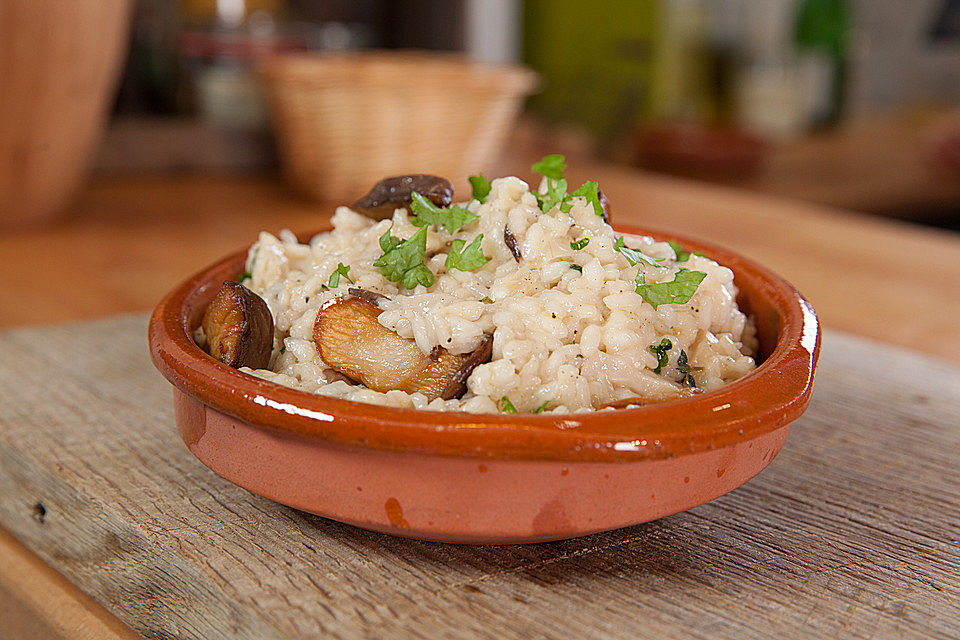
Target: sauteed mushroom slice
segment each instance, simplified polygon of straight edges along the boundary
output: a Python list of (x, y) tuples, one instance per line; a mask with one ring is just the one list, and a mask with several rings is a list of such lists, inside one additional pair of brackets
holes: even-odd
[(507, 247), (515, 259), (518, 263), (521, 261), (522, 257), (516, 237), (510, 230), (508, 226), (504, 226), (504, 241)]
[(450, 206), (454, 191), (452, 183), (444, 178), (426, 174), (413, 174), (386, 178), (377, 183), (365, 196), (354, 203), (351, 208), (372, 218), (379, 220), (390, 218), (396, 208), (411, 206), (411, 193), (416, 192), (427, 198), (440, 208)]
[(205, 311), (201, 325), (207, 340), (207, 350), (213, 357), (234, 368), (247, 367), (258, 370), (268, 366), (273, 345), (274, 323), (270, 310), (262, 298), (237, 282), (225, 281)]
[(413, 340), (404, 338), (380, 324), (377, 319), (381, 311), (376, 305), (361, 297), (350, 297), (336, 299), (321, 308), (314, 326), (314, 340), (321, 358), (332, 369), (362, 383), (369, 388), (381, 392), (400, 390), (408, 393), (421, 392), (430, 400), (437, 398), (450, 399), (461, 396), (466, 390), (466, 380), (475, 367), (491, 358), (492, 350), (492, 336), (486, 338), (475, 351), (465, 354), (452, 354), (437, 346), (429, 356), (423, 353)]
[(603, 189), (598, 188), (598, 198), (603, 212), (601, 217), (606, 223), (610, 224), (610, 203), (608, 199), (602, 190)]
[(622, 409), (634, 405), (641, 406), (650, 403), (647, 399), (636, 397), (629, 397), (604, 404), (601, 408), (609, 408)]
[[(634, 396), (610, 402), (603, 405), (599, 408), (608, 408), (621, 409), (636, 405), (639, 406), (666, 401), (662, 398), (647, 398)], [(679, 390), (677, 394), (677, 398), (688, 398), (698, 395), (703, 392), (702, 389), (685, 387)], [(666, 398), (668, 400), (673, 398)]]
[(368, 290), (357, 288), (348, 288), (347, 290), (350, 295), (363, 299), (375, 305), (379, 304), (379, 301), (388, 299), (387, 296)]

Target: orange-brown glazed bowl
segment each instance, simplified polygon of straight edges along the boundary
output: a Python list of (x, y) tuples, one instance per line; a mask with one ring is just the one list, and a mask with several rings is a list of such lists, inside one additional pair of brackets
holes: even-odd
[[(725, 249), (680, 237), (683, 245), (705, 253), (734, 271), (742, 309), (755, 317), (760, 344), (757, 370), (722, 388), (690, 398), (629, 409), (565, 415), (491, 415), (399, 409), (324, 397), (280, 386), (232, 369), (209, 356), (193, 342), (192, 333), (221, 282), (241, 274), (247, 250), (233, 254), (184, 282), (162, 300), (149, 321), (149, 342), (154, 363), (174, 386), (176, 421), (184, 442), (200, 461), (222, 477), (253, 492), (292, 507), (368, 529), (419, 539), (467, 543), (515, 543), (563, 539), (644, 522), (689, 509), (733, 490), (759, 473), (781, 451), (791, 422), (803, 412), (810, 398), (821, 332), (813, 309), (790, 284), (758, 265)], [(619, 231), (671, 240), (675, 235), (619, 226)]]

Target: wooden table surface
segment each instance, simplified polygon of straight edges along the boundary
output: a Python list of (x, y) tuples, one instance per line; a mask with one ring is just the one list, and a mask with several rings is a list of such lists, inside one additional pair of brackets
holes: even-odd
[[(597, 178), (613, 203), (613, 219), (703, 237), (754, 258), (786, 276), (812, 301), (825, 325), (960, 363), (960, 238), (954, 235), (717, 187), (651, 176), (608, 166), (572, 167), (571, 182)], [(147, 310), (176, 282), (234, 248), (252, 242), (260, 229), (308, 230), (322, 225), (332, 209), (301, 201), (273, 178), (166, 177), (96, 179), (83, 193), (74, 212), (66, 220), (45, 229), (6, 233), (0, 236), (0, 268), (6, 276), (0, 294), (0, 326), (47, 324)], [(30, 630), (40, 629), (51, 637), (125, 637), (126, 631), (94, 602), (47, 567), (9, 535), (0, 533), (0, 614)], [(506, 161), (503, 168), (526, 176), (528, 163)], [(23, 637), (41, 637), (32, 631)]]
[(937, 157), (937, 147), (951, 131), (960, 131), (960, 110), (954, 108), (917, 107), (881, 112), (854, 119), (840, 127), (775, 145), (756, 175), (727, 179), (726, 183), (754, 191), (832, 206), (873, 212), (910, 220), (934, 219), (960, 211), (960, 173), (943, 165)]

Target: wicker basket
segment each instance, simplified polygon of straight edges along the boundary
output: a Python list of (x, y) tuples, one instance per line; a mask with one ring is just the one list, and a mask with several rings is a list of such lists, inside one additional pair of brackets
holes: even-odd
[(285, 174), (294, 185), (320, 201), (338, 203), (353, 202), (384, 177), (413, 173), (430, 173), (450, 178), (460, 188), (466, 185), (465, 176), (482, 168), (495, 158), (521, 107), (523, 99), (537, 84), (537, 74), (521, 67), (475, 64), (459, 56), (418, 52), (379, 52), (281, 56), (270, 61), (264, 71)]

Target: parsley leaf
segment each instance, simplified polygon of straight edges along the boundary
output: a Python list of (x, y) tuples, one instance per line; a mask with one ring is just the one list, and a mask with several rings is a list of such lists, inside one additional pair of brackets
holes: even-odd
[(538, 408), (533, 411), (534, 414), (538, 414), (543, 413), (546, 409), (550, 401), (549, 400), (544, 402), (538, 407)]
[(677, 262), (684, 262), (688, 260), (690, 256), (690, 253), (684, 250), (681, 244), (675, 241), (669, 241), (668, 243), (675, 252)]
[(420, 264), (410, 269), (403, 274), (403, 278), (400, 282), (406, 289), (413, 289), (419, 284), (428, 287), (432, 285), (434, 281), (434, 275), (426, 265)]
[(572, 207), (571, 198), (577, 196), (586, 198), (587, 202), (593, 206), (596, 215), (603, 217), (603, 208), (599, 199), (599, 190), (598, 183), (594, 181), (588, 181), (567, 197), (561, 207), (562, 212), (568, 213)]
[(699, 285), (706, 276), (705, 272), (693, 271), (683, 268), (677, 272), (673, 281), (656, 284), (646, 284), (642, 279), (642, 272), (638, 273), (636, 293), (642, 296), (645, 301), (652, 305), (655, 309), (661, 304), (683, 304), (689, 301), (695, 293)]
[(571, 249), (576, 250), (580, 250), (586, 247), (589, 243), (589, 238), (584, 238), (570, 243)]
[(667, 353), (673, 346), (671, 341), (667, 338), (663, 338), (659, 344), (653, 344), (647, 347), (649, 350), (657, 356), (658, 363), (656, 368), (652, 370), (657, 375), (661, 374), (662, 367), (666, 366), (668, 363), (668, 357)]
[(471, 271), (480, 267), (487, 263), (488, 259), (482, 253), (480, 246), (483, 236), (482, 232), (468, 245), (464, 247), (466, 241), (459, 239), (453, 240), (445, 263), (447, 270), (456, 269), (463, 271)]
[(632, 266), (637, 264), (642, 261), (652, 266), (660, 268), (666, 268), (666, 266), (657, 263), (663, 259), (653, 258), (639, 250), (633, 249), (625, 245), (623, 237), (618, 237), (615, 242), (614, 249), (623, 255)]
[(579, 272), (582, 273), (583, 267), (577, 264), (572, 264), (571, 263), (570, 268)]
[(245, 279), (249, 278), (253, 277), (252, 276), (251, 272), (247, 271), (237, 277), (235, 281), (238, 283), (243, 283)]
[(567, 166), (565, 162), (565, 157), (560, 154), (549, 154), (533, 165), (531, 170), (549, 179), (560, 180), (563, 178), (563, 173)]
[(510, 400), (507, 396), (503, 396), (499, 402), (499, 410), (503, 413), (516, 414), (517, 410)]
[(443, 209), (437, 206), (427, 198), (418, 193), (414, 192), (410, 195), (412, 200), (411, 208), (415, 216), (409, 219), (413, 225), (420, 227), (432, 224), (440, 225), (449, 233), (454, 233), (457, 229), (478, 219), (478, 216), (472, 213), (463, 207), (453, 206)]
[(566, 191), (568, 184), (566, 180), (562, 178), (556, 181), (547, 180), (547, 190), (543, 193), (533, 193), (537, 198), (539, 206), (544, 213), (548, 212), (559, 204), (563, 204), (567, 197)]
[(687, 356), (684, 350), (681, 350), (677, 362), (677, 369), (682, 375), (680, 382), (681, 385), (685, 384), (689, 384), (690, 387), (696, 387), (696, 383), (691, 373), (690, 374), (691, 369), (689, 365)]
[(388, 253), (401, 243), (401, 239), (391, 236), (392, 226), (379, 238), (379, 246), (384, 253)]
[(328, 282), (328, 288), (335, 288), (339, 286), (339, 280), (341, 276), (351, 283), (353, 282), (349, 275), (350, 267), (340, 262), (336, 270), (331, 275)]
[(532, 166), (532, 170), (546, 178), (547, 185), (544, 193), (532, 192), (536, 197), (541, 210), (546, 213), (558, 205), (563, 205), (568, 196), (566, 192), (568, 184), (563, 175), (566, 165), (564, 156), (559, 154), (549, 154)]
[(428, 287), (433, 284), (434, 278), (433, 273), (423, 264), (426, 252), (426, 240), (427, 230), (425, 226), (410, 238), (402, 241), (390, 236), (388, 231), (380, 240), (381, 248), (388, 246), (392, 247), (373, 263), (381, 274), (389, 280), (397, 282), (406, 288), (413, 289), (418, 283)]
[(492, 185), (491, 181), (481, 174), (468, 177), (468, 179), (472, 188), (472, 198), (484, 203), (491, 190)]
[(676, 262), (686, 262), (692, 254), (702, 257), (707, 257), (703, 253), (697, 252), (689, 252), (683, 249), (682, 245), (675, 241), (668, 241), (668, 243), (674, 251), (676, 255)]

